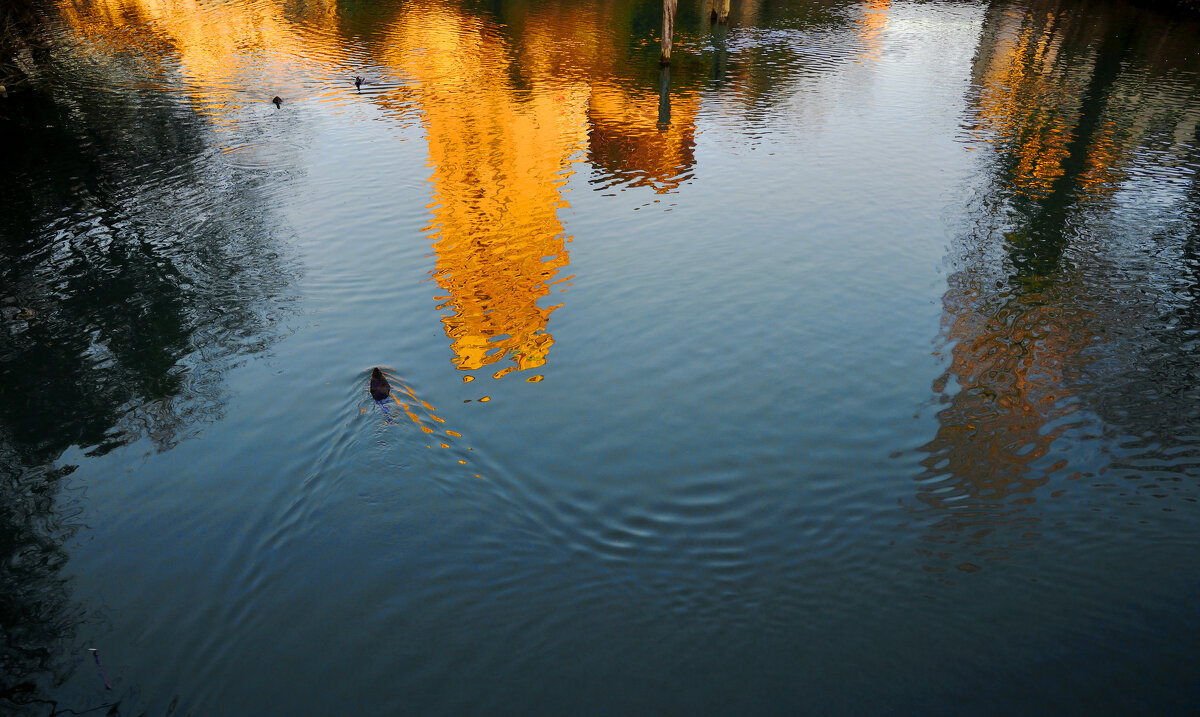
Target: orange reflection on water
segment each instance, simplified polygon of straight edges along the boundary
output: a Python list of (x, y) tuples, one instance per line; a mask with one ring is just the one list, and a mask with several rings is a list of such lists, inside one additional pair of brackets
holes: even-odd
[(693, 94), (674, 97), (671, 101), (671, 121), (664, 126), (658, 123), (660, 95), (649, 90), (639, 91), (609, 83), (597, 83), (592, 86), (589, 108), (591, 131), (588, 157), (591, 163), (624, 180), (630, 186), (647, 186), (662, 194), (675, 190), (689, 177), (688, 171), (695, 162), (695, 118), (699, 111), (700, 97)]
[[(658, 126), (659, 94), (612, 81), (615, 58), (621, 56), (604, 11), (569, 6), (518, 10), (509, 31), (520, 35), (516, 46), (523, 65), (515, 68), (514, 51), (496, 26), (456, 9), (433, 3), (407, 6), (388, 36), (385, 62), (416, 82), (412, 97), (423, 114), (433, 175), (430, 231), (436, 258), (432, 276), (448, 296), (439, 307), (458, 369), (473, 370), (508, 359), (518, 371), (543, 365), (554, 340), (547, 327), (551, 314), (562, 305), (550, 298), (561, 289), (560, 270), (568, 265), (567, 237), (558, 212), (568, 206), (563, 189), (585, 154), (614, 175), (661, 192), (676, 188), (694, 162), (694, 130), (699, 98), (677, 99), (671, 124)], [(492, 375), (497, 379), (509, 372), (503, 368)]]
[[(118, 51), (128, 49), (132, 35), (136, 35), (136, 41), (143, 47), (141, 56), (161, 70), (163, 59), (172, 52), (169, 35), (151, 30), (148, 24), (152, 18), (144, 4), (135, 0), (96, 0), (88, 3), (77, 0), (61, 0), (57, 5), (59, 14), (78, 36), (86, 38), (107, 49)], [(116, 28), (121, 28), (125, 31), (116, 37), (112, 32)]]
[[(614, 181), (666, 192), (678, 188), (694, 166), (695, 124), (701, 101), (695, 93), (670, 98), (670, 121), (660, 121), (660, 94), (630, 79), (626, 60), (636, 9), (634, 3), (519, 5), (506, 8), (504, 28), (468, 8), (429, 1), (384, 8), (374, 26), (388, 28), (379, 41), (371, 43), (372, 61), (407, 81), (362, 97), (395, 116), (420, 112), (428, 143), (431, 191), (429, 235), (436, 259), (432, 275), (446, 296), (439, 307), (457, 367), (472, 371), (507, 359), (517, 371), (542, 366), (555, 339), (547, 330), (550, 315), (561, 305), (553, 296), (567, 289), (568, 237), (558, 213), (567, 205), (565, 189), (577, 163), (588, 157)], [(313, 94), (304, 78), (319, 84), (363, 61), (340, 25), (336, 0), (322, 0), (300, 6), (282, 1), (208, 3), (197, 0), (62, 0), (65, 15), (81, 34), (127, 42), (133, 30), (147, 35), (136, 46), (182, 74), (184, 90), (198, 113), (227, 124), (233, 109), (280, 94), (287, 103)]]
[(436, 258), (433, 277), (449, 296), (439, 308), (450, 311), (442, 319), (460, 370), (474, 370), (508, 357), (519, 370), (543, 365), (554, 338), (545, 330), (550, 314), (562, 304), (538, 305), (551, 295), (550, 285), (569, 258), (558, 210), (567, 206), (561, 190), (571, 175), (574, 158), (586, 144), (587, 87), (582, 82), (550, 77), (536, 79), (533, 89), (520, 92), (513, 86), (508, 49), (498, 34), (485, 22), (441, 5), (408, 6), (389, 34), (386, 61), (417, 81), (416, 100), (422, 110), (433, 172), (432, 235)]
[[(136, 50), (137, 54), (159, 65), (175, 64), (186, 82), (186, 92), (198, 113), (218, 118), (245, 102), (266, 102), (274, 94), (290, 95), (287, 88), (293, 87), (296, 72), (317, 57), (339, 56), (342, 50), (333, 31), (336, 24), (336, 0), (313, 0), (305, 5), (302, 13), (284, 3), (205, 2), (192, 0), (61, 0), (58, 5), (63, 17), (77, 33), (125, 51)], [(128, 34), (131, 30), (139, 35), (136, 42)]]
[[(383, 371), (392, 387), (390, 399), (423, 433), (432, 435), (436, 433), (438, 429), (434, 424), (445, 424), (445, 420), (436, 414), (435, 409), (430, 403), (418, 397), (411, 387), (401, 378), (388, 370)], [(443, 429), (444, 436), (461, 438), (462, 434), (452, 430)], [(445, 443), (441, 443), (441, 447), (450, 447)]]
[[(1119, 181), (1123, 152), (1112, 122), (1102, 122), (1085, 130), (1081, 127), (1084, 98), (1096, 73), (1101, 71), (1095, 58), (1081, 62), (1079, 55), (1092, 52), (1079, 35), (1080, 19), (1069, 13), (1045, 11), (1033, 7), (1022, 13), (990, 13), (976, 60), (975, 74), (978, 91), (976, 110), (980, 139), (1000, 144), (1012, 160), (1007, 176), (1013, 192), (1037, 199), (1048, 197), (1066, 170), (1064, 165), (1072, 151), (1072, 142), (1082, 140), (1087, 146), (1081, 147), (1084, 169), (1071, 179), (1077, 183), (1078, 198), (1086, 199), (1110, 195)], [(1100, 22), (1101, 28), (1091, 30), (1095, 38), (1100, 36), (1106, 23)]]
[[(953, 343), (951, 366), (935, 385), (935, 392), (951, 394), (938, 414), (938, 433), (924, 446), (918, 499), (941, 514), (927, 540), (938, 543), (955, 542), (987, 560), (1003, 558), (993, 549), (979, 551), (985, 537), (999, 525), (1037, 520), (1023, 513), (1024, 505), (1033, 501), (1033, 491), (1068, 466), (1065, 460), (1047, 462), (1054, 442), (1072, 425), (1063, 419), (1071, 412), (1071, 379), (1086, 361), (1081, 353), (1093, 343), (1092, 316), (1075, 302), (1069, 285), (1026, 294), (1000, 293), (988, 282), (968, 271), (950, 276), (950, 289), (943, 298), (945, 335)], [(947, 392), (947, 383), (956, 382), (955, 390)], [(949, 559), (949, 552), (929, 555)]]
[(676, 93), (669, 96), (670, 120), (660, 115), (661, 88), (639, 86), (625, 60), (628, 50), (624, 44), (633, 33), (634, 3), (580, 3), (515, 9), (514, 24), (522, 73), (537, 78), (576, 77), (587, 90), (588, 160), (619, 184), (650, 187), (660, 194), (677, 189), (688, 177), (695, 160), (695, 121), (701, 105), (696, 93)]
[(858, 35), (864, 48), (861, 62), (871, 62), (878, 61), (882, 55), (883, 46), (882, 37), (887, 27), (891, 0), (867, 0), (863, 5), (861, 17), (858, 23)]
[(976, 62), (978, 97), (976, 109), (983, 134), (994, 136), (1015, 154), (1016, 165), (1010, 172), (1015, 192), (1035, 197), (1045, 196), (1061, 173), (1078, 112), (1078, 98), (1084, 87), (1084, 79), (1064, 72), (1056, 72), (1054, 63), (1063, 42), (1056, 18), (1050, 14), (1042, 24), (1026, 16), (1004, 15), (988, 26)]

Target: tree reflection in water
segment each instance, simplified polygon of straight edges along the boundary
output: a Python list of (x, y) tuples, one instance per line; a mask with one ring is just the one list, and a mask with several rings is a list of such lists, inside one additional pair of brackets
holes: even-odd
[[(1053, 0), (1018, 7), (996, 4), (988, 11), (975, 61), (972, 140), (992, 145), (987, 185), (974, 206), (977, 220), (962, 237), (952, 258), (956, 266), (943, 299), (943, 338), (950, 347), (950, 366), (933, 387), (943, 402), (936, 436), (924, 446), (918, 498), (931, 511), (927, 570), (942, 571), (948, 563), (971, 572), (988, 560), (1005, 559), (1012, 544), (1037, 537), (1038, 514), (1027, 508), (1043, 493), (1060, 496), (1065, 481), (1093, 476), (1102, 466), (1077, 464), (1059, 439), (1071, 433), (1077, 441), (1097, 437), (1094, 415), (1120, 426), (1104, 405), (1130, 406), (1129, 378), (1144, 372), (1136, 345), (1120, 337), (1133, 326), (1148, 325), (1180, 337), (1172, 319), (1164, 323), (1153, 305), (1129, 290), (1134, 285), (1161, 297), (1196, 291), (1196, 272), (1187, 269), (1190, 241), (1170, 241), (1125, 223), (1123, 209), (1149, 195), (1168, 206), (1189, 206), (1195, 199), (1170, 190), (1171, 166), (1193, 165), (1198, 151), (1193, 136), (1200, 110), (1178, 70), (1159, 58), (1182, 56), (1171, 47), (1188, 33), (1173, 34), (1165, 19), (1125, 7), (1106, 7), (1084, 16)], [(1199, 367), (1186, 352), (1168, 351), (1173, 365), (1162, 373), (1191, 377)], [(1148, 251), (1182, 271), (1168, 279), (1135, 257)], [(1159, 433), (1177, 429), (1195, 410), (1167, 414)], [(1159, 151), (1169, 157), (1146, 164), (1145, 154)], [(1138, 435), (1147, 426), (1122, 427)]]
[[(220, 412), (219, 378), (238, 357), (264, 349), (286, 308), (287, 266), (280, 260), (277, 236), (256, 201), (257, 178), (229, 174), (204, 144), (200, 120), (162, 95), (145, 90), (101, 91), (92, 88), (135, 83), (98, 82), (86, 68), (58, 67), (47, 73), (38, 90), (13, 97), (0, 120), (0, 154), (6, 158), (0, 181), (6, 211), (0, 216), (0, 600), (0, 703), (8, 709), (45, 710), (51, 688), (87, 655), (72, 640), (89, 611), (74, 601), (62, 569), (69, 556), (64, 546), (79, 526), (62, 486), (73, 467), (56, 465), (67, 448), (78, 446), (97, 456), (144, 437), (162, 451)], [(128, 70), (116, 62), (104, 72)]]

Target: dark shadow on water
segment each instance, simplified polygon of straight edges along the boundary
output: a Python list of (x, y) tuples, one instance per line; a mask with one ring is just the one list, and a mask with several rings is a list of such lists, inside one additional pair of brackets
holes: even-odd
[(56, 508), (55, 499), (62, 481), (72, 469), (44, 467), (19, 471), (19, 464), (6, 444), (0, 457), (0, 553), (5, 559), (0, 571), (0, 670), (0, 705), (7, 709), (44, 709), (48, 685), (61, 681), (70, 673), (74, 661), (66, 657), (80, 614), (80, 608), (72, 602), (69, 582), (59, 573), (69, 557), (62, 544), (76, 531)]
[(63, 488), (74, 467), (57, 465), (65, 450), (75, 445), (96, 456), (143, 438), (160, 450), (169, 449), (222, 411), (221, 376), (242, 357), (266, 349), (287, 306), (288, 272), (275, 231), (256, 199), (255, 181), (216, 167), (198, 119), (163, 96), (142, 90), (105, 91), (92, 70), (61, 65), (42, 67), (37, 88), (8, 99), (0, 112), (0, 193), (5, 199), (0, 219), (0, 635), (0, 710), (56, 711), (68, 706), (50, 706), (54, 687), (88, 656), (74, 640), (80, 625), (94, 617), (89, 608), (74, 601), (63, 567), (82, 518)]
[(659, 72), (659, 101), (657, 122), (660, 131), (668, 129), (671, 123), (671, 100), (670, 95), (671, 87), (670, 66), (663, 66)]

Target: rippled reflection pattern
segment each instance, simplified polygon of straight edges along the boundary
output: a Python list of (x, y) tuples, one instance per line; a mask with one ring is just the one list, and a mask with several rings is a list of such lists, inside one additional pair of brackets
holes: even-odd
[(605, 171), (599, 184), (602, 189), (617, 183), (632, 187), (651, 187), (656, 193), (665, 194), (677, 189), (691, 177), (689, 170), (695, 162), (695, 118), (699, 110), (700, 100), (697, 95), (685, 95), (671, 99), (669, 115), (662, 116), (659, 110), (660, 94), (650, 91), (632, 92), (628, 89), (606, 84), (592, 85), (588, 110), (590, 131), (588, 159), (595, 167)]
[[(135, 55), (152, 64), (159, 90), (181, 91), (194, 111), (218, 127), (229, 129), (246, 121), (243, 112), (247, 106), (261, 105), (277, 94), (289, 101), (319, 99), (332, 92), (320, 79), (332, 67), (343, 67), (350, 78), (352, 51), (339, 41), (334, 0), (290, 4), (267, 2), (252, 3), (136, 0), (63, 0), (57, 4), (76, 32), (94, 42), (96, 47)], [(182, 78), (181, 86), (172, 80)]]
[[(167, 98), (143, 87), (108, 87), (90, 82), (61, 88), (54, 99), (29, 93), (0, 129), (0, 149), (6, 161), (0, 180), (6, 210), (0, 215), (0, 475), (0, 630), (6, 637), (0, 652), (0, 701), (47, 706), (46, 689), (72, 661), (60, 654), (88, 612), (73, 604), (67, 579), (59, 574), (67, 559), (63, 544), (79, 529), (73, 498), (58, 494), (73, 465), (55, 465), (72, 446), (96, 457), (141, 439), (158, 452), (172, 448), (221, 415), (225, 398), (221, 388), (224, 373), (245, 356), (263, 351), (276, 338), (274, 328), (289, 309), (288, 283), (294, 271), (282, 250), (281, 229), (270, 225), (261, 176), (229, 173), (205, 142), (201, 122)], [(153, 58), (128, 57), (107, 72), (153, 72)], [(198, 195), (225, 205), (221, 215), (207, 210)], [(92, 69), (86, 65), (71, 69), (86, 78)], [(133, 167), (155, 178), (146, 183)]]
[(1032, 501), (1035, 490), (1049, 481), (1049, 475), (1066, 467), (1063, 461), (1048, 461), (1054, 440), (1071, 425), (1060, 420), (1071, 413), (1069, 372), (1079, 372), (1080, 353), (1090, 344), (1089, 316), (1079, 308), (1061, 303), (1067, 297), (1056, 288), (1037, 293), (996, 292), (977, 274), (962, 272), (951, 277), (951, 287), (944, 298), (946, 340), (952, 343), (950, 368), (934, 387), (944, 393), (947, 380), (957, 383), (938, 415), (939, 427), (936, 437), (923, 448), (930, 454), (922, 462), (927, 471), (920, 478), (922, 502), (946, 515), (933, 527), (937, 533), (960, 534), (964, 546), (974, 546), (998, 524), (1026, 521), (1019, 507)]
[[(367, 84), (370, 99), (401, 119), (417, 111), (427, 132), (433, 189), (429, 231), (436, 257), (433, 277), (446, 294), (438, 298), (457, 367), (472, 371), (508, 358), (518, 371), (543, 365), (554, 341), (546, 326), (570, 277), (562, 274), (569, 261), (569, 241), (557, 213), (568, 206), (563, 190), (585, 156), (599, 173), (593, 180), (598, 187), (649, 187), (659, 194), (676, 190), (692, 176), (699, 95), (693, 91), (671, 91), (669, 75), (659, 88), (638, 88), (629, 80), (639, 72), (621, 62), (636, 7), (630, 2), (591, 6), (566, 3), (509, 10), (506, 27), (444, 3), (424, 2), (379, 9), (386, 31), (373, 43), (381, 73)], [(344, 101), (345, 91), (327, 87), (329, 73), (355, 74), (356, 53), (335, 39), (343, 24), (330, 4), (294, 6), (268, 2), (166, 5), (135, 0), (103, 0), (93, 3), (61, 3), (67, 21), (97, 46), (128, 53), (134, 43), (166, 89), (173, 74), (182, 74), (187, 97), (197, 114), (226, 129), (248, 123), (247, 109), (278, 93), (289, 103), (314, 99)], [(265, 167), (270, 149), (232, 140), (223, 150), (231, 160)], [(750, 3), (733, 16), (752, 19), (757, 4)]]
[(1086, 31), (1079, 17), (1054, 0), (1042, 0), (1026, 6), (997, 5), (990, 11), (975, 61), (974, 129), (984, 142), (996, 144), (1004, 161), (996, 173), (1016, 195), (1043, 200), (1069, 186), (1072, 197), (1081, 200), (1111, 195), (1128, 175), (1128, 165), (1139, 160), (1130, 154), (1137, 148), (1169, 139), (1172, 143), (1191, 141), (1189, 128), (1195, 126), (1197, 106), (1180, 94), (1193, 79), (1194, 68), (1174, 67), (1174, 52), (1186, 39), (1163, 25), (1139, 22), (1129, 9), (1106, 8), (1089, 16)]
[[(695, 124), (700, 105), (699, 96), (692, 88), (671, 87), (669, 74), (665, 77), (641, 57), (630, 58), (628, 45), (635, 30), (635, 16), (641, 7), (637, 2), (583, 3), (557, 2), (505, 9), (506, 36), (516, 48), (519, 75), (533, 85), (528, 90), (537, 94), (539, 85), (556, 78), (570, 82), (585, 100), (586, 151), (597, 190), (612, 187), (649, 187), (661, 195), (676, 189), (689, 179), (694, 162)], [(659, 74), (657, 84), (646, 80)]]
[(13, 450), (6, 437), (0, 440), (0, 537), (0, 632), (5, 638), (0, 644), (0, 709), (46, 711), (52, 704), (53, 685), (62, 681), (74, 667), (66, 652), (85, 610), (72, 599), (69, 581), (61, 572), (69, 557), (64, 545), (80, 528), (74, 517), (54, 505), (62, 482), (73, 468), (28, 467)]
[[(673, 65), (658, 66), (659, 7), (648, 0), (57, 0), (66, 23), (28, 98), (0, 99), (0, 633), (0, 705), (92, 712), (107, 696), (83, 647), (101, 648), (123, 710), (133, 714), (558, 713), (781, 714), (1097, 713), (1194, 707), (1196, 501), (1200, 498), (1200, 73), (1195, 26), (1106, 1), (702, 0), (681, 3)], [(365, 367), (394, 367), (389, 402), (371, 402)], [(709, 19), (728, 4), (729, 24)]]
[[(1168, 366), (1150, 370), (1139, 342), (1186, 341), (1183, 323), (1153, 307), (1173, 304), (1195, 292), (1193, 206), (1198, 144), (1195, 135), (1200, 109), (1192, 91), (1200, 67), (1160, 64), (1163, 46), (1178, 40), (1155, 25), (1142, 26), (1134, 10), (1111, 8), (1085, 19), (1050, 1), (1024, 6), (994, 5), (976, 56), (972, 138), (993, 150), (987, 187), (976, 201), (977, 219), (960, 241), (943, 303), (943, 337), (950, 348), (950, 366), (933, 387), (942, 399), (937, 436), (925, 446), (919, 499), (938, 513), (927, 541), (957, 544), (969, 553), (930, 548), (926, 554), (942, 559), (1004, 559), (1007, 545), (1036, 536), (1037, 513), (1025, 509), (1038, 498), (1064, 495), (1071, 481), (1092, 480), (1123, 465), (1073, 464), (1060, 440), (1070, 436), (1069, 446), (1101, 438), (1095, 415), (1140, 437), (1124, 448), (1141, 445), (1155, 457), (1150, 464), (1176, 466), (1174, 481), (1196, 459), (1194, 439), (1183, 440), (1164, 423), (1194, 421), (1195, 411), (1175, 402), (1196, 392), (1178, 385), (1178, 376), (1200, 368), (1174, 350)], [(997, 525), (1025, 526), (994, 541), (986, 540)], [(1169, 459), (1161, 453), (1165, 442), (1182, 452)], [(1183, 214), (1171, 222), (1161, 218), (1174, 208)], [(1117, 402), (1125, 406), (1119, 418), (1108, 411)], [(1176, 389), (1148, 390), (1153, 381)], [(1164, 414), (1168, 421), (1141, 422)]]
[(556, 212), (567, 203), (560, 192), (572, 173), (572, 159), (586, 140), (584, 87), (546, 77), (522, 96), (511, 84), (505, 46), (493, 27), (435, 4), (408, 7), (388, 37), (388, 60), (418, 82), (417, 98), (426, 128), (433, 175), (432, 233), (436, 262), (433, 277), (446, 292), (441, 308), (451, 311), (443, 319), (459, 369), (474, 370), (509, 357), (519, 370), (543, 365), (554, 339), (545, 328), (552, 312), (562, 304), (547, 302), (560, 269), (568, 264), (567, 239)]
[[(427, 131), (433, 185), (431, 233), (436, 259), (433, 277), (447, 293), (439, 299), (458, 368), (472, 371), (508, 358), (519, 371), (544, 365), (554, 338), (546, 329), (552, 312), (563, 305), (552, 298), (571, 277), (559, 274), (569, 262), (568, 242), (557, 212), (569, 206), (563, 191), (584, 155), (609, 178), (602, 185), (652, 186), (659, 194), (678, 188), (694, 161), (694, 123), (700, 100), (694, 95), (675, 99), (667, 122), (660, 122), (660, 94), (652, 90), (639, 91), (606, 79), (615, 70), (613, 36), (604, 26), (605, 17), (586, 7), (552, 8), (518, 18), (511, 29), (530, 61), (517, 68), (501, 29), (445, 6), (431, 3), (407, 6), (387, 37), (387, 65), (414, 81), (414, 100)], [(552, 33), (564, 30), (579, 41), (564, 50)]]

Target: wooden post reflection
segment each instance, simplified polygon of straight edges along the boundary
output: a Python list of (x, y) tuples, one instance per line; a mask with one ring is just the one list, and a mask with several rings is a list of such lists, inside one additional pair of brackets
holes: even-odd
[(659, 72), (659, 94), (658, 117), (658, 129), (663, 130), (669, 128), (671, 121), (670, 90), (671, 83), (669, 66), (662, 66)]

